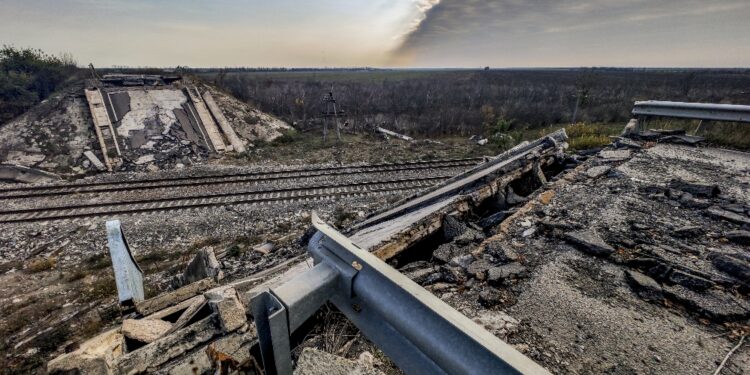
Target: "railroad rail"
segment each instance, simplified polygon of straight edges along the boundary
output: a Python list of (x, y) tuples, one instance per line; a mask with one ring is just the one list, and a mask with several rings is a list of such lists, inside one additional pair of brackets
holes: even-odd
[(147, 190), (158, 188), (169, 188), (202, 186), (226, 184), (256, 183), (315, 177), (397, 172), (440, 169), (475, 166), (484, 159), (480, 158), (466, 158), (464, 159), (445, 159), (439, 160), (373, 164), (360, 166), (345, 166), (289, 169), (265, 171), (242, 172), (219, 175), (198, 176), (192, 177), (184, 176), (168, 178), (146, 179), (117, 182), (97, 182), (16, 187), (0, 189), (0, 200), (77, 194)]
[(322, 184), (304, 187), (259, 189), (227, 193), (199, 194), (176, 197), (115, 201), (20, 209), (0, 211), (0, 223), (16, 223), (114, 215), (210, 207), (245, 204), (258, 204), (283, 201), (315, 200), (333, 197), (365, 195), (387, 192), (423, 189), (453, 176), (451, 175), (417, 178), (404, 178), (358, 182)]

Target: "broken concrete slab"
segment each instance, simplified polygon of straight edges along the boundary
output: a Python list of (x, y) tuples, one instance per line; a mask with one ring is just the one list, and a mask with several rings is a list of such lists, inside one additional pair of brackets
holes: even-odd
[(496, 306), (504, 301), (504, 296), (502, 292), (496, 288), (488, 286), (483, 288), (479, 294), (478, 302), (483, 306), (489, 308)]
[(202, 295), (198, 295), (193, 297), (171, 306), (165, 308), (154, 313), (144, 317), (144, 319), (162, 319), (173, 314), (183, 311), (187, 309), (192, 305), (200, 301), (205, 300), (205, 297)]
[(135, 374), (148, 372), (151, 369), (155, 369), (164, 364), (174, 359), (187, 353), (212, 339), (221, 333), (221, 329), (215, 324), (213, 317), (208, 317), (198, 322), (157, 340), (117, 359), (114, 364), (115, 372), (123, 374)]
[(715, 197), (721, 193), (720, 187), (716, 184), (711, 184), (696, 182), (692, 182), (681, 180), (673, 180), (668, 184), (669, 188), (689, 193), (695, 196), (702, 197)]
[(616, 148), (624, 148), (641, 149), (642, 147), (641, 143), (636, 141), (629, 138), (621, 137), (615, 137), (615, 141), (613, 143)]
[(439, 246), (432, 254), (434, 258), (446, 263), (450, 262), (450, 260), (457, 256), (462, 255), (468, 254), (469, 250), (468, 248), (461, 247), (456, 245), (452, 243), (446, 243)]
[(618, 150), (605, 150), (600, 152), (598, 156), (604, 162), (616, 162), (628, 160), (632, 157), (632, 152), (628, 149), (622, 149)]
[(669, 276), (669, 280), (674, 283), (681, 285), (693, 290), (698, 291), (704, 291), (715, 285), (711, 280), (680, 270), (673, 270)]
[(564, 237), (567, 241), (577, 246), (581, 250), (590, 254), (600, 256), (606, 256), (615, 252), (615, 249), (606, 243), (598, 234), (595, 230), (590, 229), (579, 231), (566, 233)]
[(683, 135), (673, 135), (665, 136), (659, 139), (659, 142), (666, 142), (671, 143), (692, 145), (696, 145), (705, 141), (704, 137), (689, 135), (681, 134)]
[(443, 236), (446, 241), (451, 241), (455, 238), (463, 234), (468, 228), (466, 224), (460, 221), (454, 217), (450, 215), (446, 215), (443, 219), (442, 230), (443, 228)]
[(221, 367), (236, 370), (254, 363), (255, 360), (251, 353), (252, 346), (257, 343), (257, 333), (253, 324), (250, 329), (245, 332), (238, 332), (230, 334), (215, 341), (210, 343), (205, 351), (210, 359), (215, 363), (221, 364)]
[(508, 246), (503, 244), (502, 241), (486, 241), (484, 248), (484, 253), (494, 258), (494, 260), (500, 263), (508, 263), (516, 261), (519, 259), (519, 255), (512, 248)]
[(506, 196), (506, 203), (511, 206), (526, 202), (530, 199), (528, 197), (524, 197), (517, 194), (515, 192), (511, 186), (509, 185), (507, 188), (505, 196)]
[(741, 280), (745, 282), (750, 282), (750, 263), (728, 255), (718, 255), (712, 258), (712, 263), (716, 268)]
[(516, 333), (521, 322), (502, 311), (490, 311), (484, 310), (479, 312), (478, 316), (472, 319), (473, 321), (481, 326), (494, 335), (502, 339), (506, 338), (509, 334)]
[(750, 306), (742, 301), (734, 298), (729, 294), (725, 292), (717, 290), (709, 290), (703, 293), (699, 293), (680, 285), (673, 286), (664, 286), (663, 290), (667, 296), (680, 302), (694, 309), (700, 315), (721, 321), (734, 321), (744, 319), (750, 316)]
[(707, 209), (706, 212), (708, 215), (714, 218), (729, 221), (737, 224), (744, 225), (750, 225), (750, 219), (745, 215), (736, 214), (736, 213), (722, 209), (718, 207), (714, 206)]
[(138, 341), (144, 343), (150, 343), (157, 340), (171, 329), (172, 325), (171, 323), (157, 319), (125, 319), (122, 324), (122, 333), (126, 338)]
[(169, 330), (165, 334), (170, 334), (173, 332), (182, 328), (191, 322), (203, 309), (207, 302), (206, 298), (202, 294), (188, 300), (192, 302), (182, 313)]
[(204, 279), (197, 282), (190, 284), (178, 289), (138, 303), (136, 303), (136, 310), (143, 315), (146, 316), (163, 309), (180, 303), (216, 285), (215, 281), (212, 279)]
[(83, 154), (94, 166), (97, 170), (102, 171), (106, 171), (107, 169), (103, 162), (90, 150), (88, 151), (84, 151)]
[(514, 278), (518, 278), (526, 275), (527, 271), (526, 267), (519, 263), (515, 262), (509, 264), (491, 268), (488, 270), (487, 279), (490, 282), (497, 282), (508, 279)]
[(611, 166), (597, 166), (589, 168), (586, 172), (585, 172), (587, 176), (594, 179), (602, 176), (606, 174), (611, 170)]
[(382, 373), (368, 364), (358, 361), (354, 361), (313, 348), (307, 347), (303, 350), (298, 360), (297, 365), (294, 371), (294, 375), (382, 375)]
[(472, 262), (466, 269), (467, 273), (476, 277), (480, 279), (484, 279), (486, 273), (489, 269), (493, 267), (493, 264), (486, 260), (482, 259), (479, 259)]
[(245, 152), (245, 146), (243, 141), (238, 136), (227, 119), (209, 91), (205, 91), (203, 94), (203, 98), (209, 110), (216, 120), (224, 134), (234, 150), (239, 153)]
[(111, 374), (112, 363), (124, 354), (124, 337), (119, 329), (112, 329), (86, 341), (78, 349), (73, 352), (64, 354), (52, 360), (47, 363), (47, 373), (75, 373), (86, 375)]
[(735, 230), (737, 231), (732, 231), (725, 233), (725, 237), (731, 242), (741, 245), (750, 245), (750, 231), (742, 230)]
[(495, 227), (501, 223), (503, 219), (507, 216), (507, 213), (503, 211), (500, 211), (486, 217), (481, 220), (477, 223), (482, 229), (486, 229), (490, 228)]
[(234, 288), (227, 288), (219, 291), (210, 291), (205, 294), (209, 304), (218, 317), (223, 331), (227, 333), (237, 330), (247, 323), (246, 310)]
[(662, 289), (661, 285), (652, 278), (636, 271), (629, 270), (625, 272), (627, 281), (638, 295), (646, 300), (655, 301), (661, 301), (663, 297)]
[(198, 251), (186, 268), (182, 275), (178, 275), (173, 282), (174, 286), (178, 286), (187, 285), (194, 282), (208, 278), (211, 278), (218, 282), (223, 278), (223, 272), (212, 247), (206, 247)]

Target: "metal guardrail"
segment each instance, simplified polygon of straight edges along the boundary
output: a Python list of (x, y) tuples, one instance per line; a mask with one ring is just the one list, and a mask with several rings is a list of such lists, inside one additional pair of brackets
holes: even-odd
[(662, 101), (636, 101), (632, 110), (632, 114), (637, 117), (646, 117), (653, 116), (662, 117), (685, 118), (704, 120), (742, 122), (750, 122), (750, 105), (744, 105), (717, 104), (703, 103), (693, 103)]
[(546, 370), (460, 313), (372, 254), (362, 249), (313, 214), (312, 223), (318, 231), (310, 241), (308, 249), (317, 263), (314, 267), (279, 287), (262, 292), (252, 299), (252, 309), (258, 333), (260, 350), (266, 374), (292, 374), (290, 336), (327, 301), (331, 302), (404, 371), (409, 374), (549, 374)]
[(143, 276), (143, 272), (136, 262), (129, 248), (119, 220), (112, 220), (106, 222), (107, 235), (108, 245), (113, 267), (120, 305), (124, 307), (133, 307), (135, 302), (139, 302), (144, 300)]

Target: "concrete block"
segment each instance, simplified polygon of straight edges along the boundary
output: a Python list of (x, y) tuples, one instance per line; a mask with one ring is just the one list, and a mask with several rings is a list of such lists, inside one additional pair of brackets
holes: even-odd
[(231, 288), (218, 291), (211, 291), (204, 294), (209, 301), (209, 304), (218, 317), (224, 332), (232, 332), (244, 326), (247, 322), (245, 306), (241, 303), (238, 295), (235, 289)]
[(127, 338), (146, 343), (150, 343), (158, 339), (171, 329), (172, 325), (171, 323), (157, 319), (124, 319), (122, 326), (122, 334)]
[(48, 373), (78, 373), (83, 375), (94, 374), (112, 374), (112, 363), (123, 355), (124, 345), (124, 337), (118, 328), (103, 333), (83, 343), (80, 348), (73, 352), (61, 355), (47, 363), (47, 369)]

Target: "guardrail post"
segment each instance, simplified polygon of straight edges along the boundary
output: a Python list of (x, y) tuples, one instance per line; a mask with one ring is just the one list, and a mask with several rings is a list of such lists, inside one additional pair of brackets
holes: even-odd
[(372, 254), (359, 248), (346, 237), (323, 222), (313, 213), (313, 225), (319, 230), (310, 241), (308, 249), (316, 262), (316, 266), (279, 287), (264, 292), (253, 298), (252, 305), (265, 370), (267, 374), (292, 374), (289, 336), (325, 302), (330, 300), (369, 339), (388, 355), (407, 374), (549, 374), (546, 370), (457, 311)]

